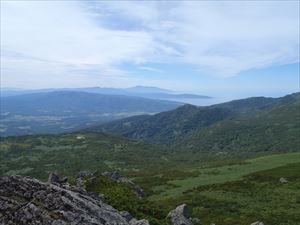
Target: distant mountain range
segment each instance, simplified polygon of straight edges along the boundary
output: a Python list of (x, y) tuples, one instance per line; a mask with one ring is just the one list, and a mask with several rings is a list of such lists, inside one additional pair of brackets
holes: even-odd
[(76, 91), (47, 91), (35, 93), (11, 96), (1, 97), (1, 109), (0, 132), (0, 136), (42, 133), (53, 133), (71, 131), (84, 127), (130, 116), (142, 114), (151, 114), (170, 110), (182, 105), (182, 103), (170, 101), (146, 98), (134, 96), (116, 95), (101, 94)]
[(14, 96), (26, 94), (43, 93), (62, 91), (81, 92), (93, 93), (100, 94), (115, 95), (134, 96), (155, 99), (181, 99), (184, 103), (184, 99), (207, 99), (212, 97), (203, 95), (193, 94), (180, 93), (173, 91), (154, 87), (138, 86), (128, 88), (104, 88), (98, 87), (76, 88), (71, 88), (49, 89), (27, 90), (20, 89), (6, 88), (2, 88), (1, 93), (2, 97), (10, 96)]

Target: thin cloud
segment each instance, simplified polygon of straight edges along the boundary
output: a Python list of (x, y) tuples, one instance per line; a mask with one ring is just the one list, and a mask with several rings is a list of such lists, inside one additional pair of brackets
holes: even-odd
[(76, 1), (1, 1), (1, 51), (1, 55), (3, 84), (11, 86), (22, 76), (26, 76), (30, 80), (38, 80), (39, 85), (46, 81), (48, 76), (58, 77), (53, 84), (58, 81), (65, 84), (74, 83), (74, 80), (70, 81), (73, 72), (78, 83), (82, 82), (83, 77), (87, 79), (86, 83), (101, 82), (101, 78), (95, 80), (95, 76), (111, 76), (111, 80), (120, 76), (127, 77), (128, 81), (124, 85), (133, 83), (139, 80), (131, 76), (131, 72), (123, 69), (122, 64), (130, 64), (138, 70), (145, 70), (159, 73), (162, 69), (149, 66), (154, 63), (168, 63), (190, 65), (200, 73), (210, 74), (225, 77), (236, 75), (245, 70), (299, 62), (299, 1), (241, 2), (232, 1), (227, 2), (189, 1), (176, 2), (148, 1), (144, 2), (130, 1), (84, 1), (80, 2)]
[(158, 73), (162, 73), (163, 71), (160, 69), (158, 69), (156, 68), (143, 66), (138, 68), (146, 71)]

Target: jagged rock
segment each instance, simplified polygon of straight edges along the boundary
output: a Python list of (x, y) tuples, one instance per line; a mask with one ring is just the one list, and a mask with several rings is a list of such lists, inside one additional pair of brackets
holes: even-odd
[(80, 171), (77, 175), (76, 178), (83, 178), (91, 175), (92, 174), (88, 171), (82, 170), (84, 171)]
[(117, 171), (112, 171), (114, 172), (104, 172), (103, 171), (102, 176), (105, 176), (111, 179), (116, 182), (121, 183), (123, 183), (129, 186), (138, 197), (142, 197), (144, 196), (144, 192), (143, 189), (127, 178), (120, 175)]
[(115, 181), (119, 181), (122, 177), (119, 173), (118, 171), (109, 172), (107, 171), (105, 172), (103, 172), (102, 175), (110, 178)]
[(166, 217), (169, 218), (171, 221), (172, 225), (192, 225), (194, 224), (190, 221), (188, 212), (187, 205), (186, 204), (182, 204), (175, 209), (169, 212), (168, 216)]
[(134, 218), (132, 216), (129, 212), (125, 211), (120, 211), (120, 213), (122, 216), (123, 217), (124, 217), (128, 222)]
[(288, 183), (288, 180), (286, 178), (282, 177), (279, 179), (280, 184), (281, 183)]
[(80, 176), (78, 179), (77, 177), (75, 181), (76, 183), (76, 187), (80, 188), (84, 190), (85, 190), (85, 186), (84, 181)]
[(93, 177), (88, 178), (88, 177), (93, 175), (94, 174), (87, 171), (80, 171), (77, 175), (75, 181), (76, 181), (76, 185), (77, 187), (85, 190), (85, 184), (84, 179), (88, 179), (89, 183), (93, 183), (96, 179), (97, 178), (93, 176)]
[(257, 221), (251, 224), (252, 225), (264, 225), (264, 223), (259, 221)]
[(65, 225), (69, 224), (76, 225), (90, 224), (97, 225), (129, 225), (128, 221), (114, 208), (106, 204), (100, 199), (96, 199), (86, 192), (77, 188), (71, 186), (54, 183), (49, 182), (45, 183), (29, 177), (11, 176), (0, 177), (0, 224), (3, 225), (15, 224), (22, 225), (37, 225), (41, 224), (46, 225)]
[(48, 182), (54, 184), (52, 183), (61, 184), (66, 183), (68, 179), (67, 177), (62, 178), (62, 179), (55, 173), (50, 173), (49, 177), (48, 178)]
[(141, 219), (143, 220), (138, 220), (134, 218), (130, 220), (129, 223), (131, 225), (150, 225), (148, 221), (149, 220)]

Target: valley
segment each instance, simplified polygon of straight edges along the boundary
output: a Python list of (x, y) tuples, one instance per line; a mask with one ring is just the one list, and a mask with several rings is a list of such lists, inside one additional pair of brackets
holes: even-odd
[(300, 0), (235, 0), (49, 0), (0, 0), (0, 225), (300, 225)]
[(101, 124), (110, 121), (136, 115), (147, 114), (152, 114), (173, 109), (183, 104), (182, 103), (164, 100), (146, 98), (135, 96), (131, 96), (111, 94), (111, 95), (95, 93), (75, 91), (41, 91), (39, 92), (27, 93), (8, 96), (1, 96), (1, 103), (0, 110), (1, 115), (0, 124), (0, 136), (7, 136), (33, 134), (38, 134), (61, 133), (74, 131), (88, 127), (95, 124)]
[[(209, 224), (213, 222), (217, 224), (231, 225), (250, 224), (257, 219), (267, 224), (295, 225), (299, 224), (300, 176), (298, 172), (300, 163), (299, 124), (300, 119), (299, 108), (299, 92), (280, 98), (258, 98), (246, 99), (205, 107), (185, 105), (173, 110), (152, 115), (140, 115), (119, 120), (69, 133), (45, 134), (1, 137), (0, 146), (0, 176), (30, 176), (45, 181), (51, 171), (68, 177), (70, 183), (74, 185), (78, 173), (86, 170), (89, 175), (84, 182), (85, 190), (105, 195), (105, 202), (120, 210), (126, 210), (139, 219), (147, 219), (151, 225), (167, 225), (166, 214), (182, 203), (187, 203), (195, 225)], [(111, 181), (101, 175), (105, 171), (118, 171), (144, 190), (145, 197), (139, 198), (125, 185)]]

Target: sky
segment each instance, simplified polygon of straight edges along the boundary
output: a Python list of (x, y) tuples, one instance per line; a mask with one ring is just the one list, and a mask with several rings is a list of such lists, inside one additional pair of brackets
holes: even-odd
[(31, 1), (1, 0), (1, 87), (28, 88), (26, 89), (73, 87), (128, 87), (137, 85), (154, 86), (180, 91), (207, 94), (250, 96), (277, 96), (299, 91), (299, 67), (300, 63), (299, 48), (299, 1), (92, 1)]

